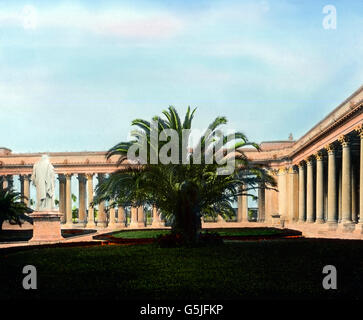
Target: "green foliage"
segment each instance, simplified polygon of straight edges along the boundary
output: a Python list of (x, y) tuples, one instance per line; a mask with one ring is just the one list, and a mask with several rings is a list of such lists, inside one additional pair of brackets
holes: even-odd
[[(183, 129), (191, 129), (193, 117), (196, 109), (192, 111), (188, 108), (183, 123), (174, 107), (170, 106), (168, 110), (163, 111), (164, 118), (153, 117), (160, 137), (163, 129), (172, 129), (177, 131), (179, 135), (179, 164), (151, 164), (150, 158), (153, 153), (158, 159), (160, 150), (168, 141), (159, 141), (156, 147), (150, 135), (153, 123), (140, 119), (133, 120), (132, 124), (140, 129), (132, 131), (136, 140), (118, 143), (108, 151), (107, 158), (117, 155), (120, 168), (98, 185), (96, 189), (95, 203), (107, 200), (125, 206), (137, 206), (143, 204), (158, 207), (164, 218), (170, 222), (175, 232), (184, 234), (192, 240), (198, 238), (202, 216), (215, 217), (220, 214), (230, 218), (235, 214), (233, 205), (239, 195), (250, 195), (249, 191), (258, 187), (267, 188), (273, 188), (276, 184), (273, 178), (262, 168), (250, 164), (241, 147), (248, 146), (259, 149), (256, 143), (248, 141), (247, 137), (241, 132), (235, 132), (232, 144), (224, 137), (221, 144), (217, 144), (218, 140), (217, 128), (227, 123), (226, 117), (218, 117), (210, 124), (206, 133), (200, 139), (195, 149), (191, 150), (187, 139), (182, 139)], [(146, 164), (132, 165), (127, 163), (127, 153), (130, 147), (142, 147), (143, 141), (147, 141), (148, 151)], [(222, 154), (225, 159), (233, 155), (236, 159), (234, 171), (226, 175), (219, 175), (217, 170), (225, 168), (216, 161), (216, 154)], [(212, 163), (207, 163), (205, 155), (212, 155)]]
[(0, 231), (2, 224), (5, 220), (8, 220), (10, 224), (16, 224), (21, 225), (23, 219), (30, 219), (24, 214), (32, 211), (26, 205), (23, 201), (25, 197), (22, 196), (21, 193), (17, 192), (10, 188), (0, 189)]
[(78, 213), (79, 209), (74, 205), (72, 208), (72, 219), (74, 223), (76, 221), (78, 217)]

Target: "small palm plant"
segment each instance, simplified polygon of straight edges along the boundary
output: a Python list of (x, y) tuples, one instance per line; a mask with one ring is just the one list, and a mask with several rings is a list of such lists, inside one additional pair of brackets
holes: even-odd
[[(234, 213), (233, 202), (237, 201), (237, 196), (248, 195), (251, 189), (262, 188), (273, 188), (277, 185), (274, 180), (263, 168), (251, 165), (241, 148), (247, 146), (251, 146), (259, 150), (257, 143), (249, 142), (246, 136), (240, 132), (221, 137), (218, 131), (219, 127), (227, 123), (226, 117), (217, 117), (209, 126), (205, 133), (193, 148), (189, 145), (189, 137), (195, 110), (191, 111), (188, 107), (183, 123), (175, 108), (170, 106), (168, 110), (163, 111), (164, 118), (154, 117), (152, 122), (140, 119), (134, 120), (131, 124), (140, 128), (131, 132), (135, 139), (131, 141), (119, 143), (109, 150), (106, 157), (118, 156), (119, 169), (112, 174), (97, 186), (94, 202), (112, 201), (124, 206), (137, 206), (145, 203), (159, 208), (164, 218), (171, 222), (173, 231), (181, 235), (186, 242), (198, 242), (201, 226), (201, 217), (205, 215), (214, 216), (221, 214), (231, 217)], [(165, 129), (170, 129), (177, 133), (178, 157), (177, 162), (165, 163), (160, 155), (169, 145), (170, 139), (165, 138)], [(234, 156), (233, 168), (231, 172), (220, 174), (221, 170), (226, 166), (216, 159), (222, 156), (226, 160)], [(148, 153), (137, 152), (135, 159), (130, 160), (128, 155), (131, 148), (142, 150), (146, 144)], [(157, 143), (155, 143), (155, 130), (157, 134)], [(170, 149), (166, 155), (171, 155)]]
[(25, 214), (33, 211), (22, 201), (26, 198), (20, 194), (22, 193), (17, 192), (10, 188), (0, 189), (0, 231), (2, 230), (2, 226), (3, 222), (7, 220), (11, 224), (17, 224), (21, 226), (23, 219), (30, 222), (33, 220)]

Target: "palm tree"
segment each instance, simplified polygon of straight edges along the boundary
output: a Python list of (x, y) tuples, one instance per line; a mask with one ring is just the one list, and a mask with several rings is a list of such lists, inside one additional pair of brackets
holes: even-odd
[(32, 223), (32, 219), (27, 215), (25, 214), (33, 211), (23, 202), (24, 196), (10, 188), (5, 188), (0, 190), (0, 232), (2, 229), (2, 225), (4, 221), (8, 220), (10, 224), (17, 224), (21, 225), (23, 220), (25, 220)]
[[(277, 185), (274, 180), (263, 168), (251, 165), (243, 152), (242, 146), (251, 146), (259, 151), (259, 146), (255, 143), (249, 141), (243, 133), (239, 132), (222, 137), (217, 129), (228, 122), (225, 117), (217, 117), (210, 125), (195, 147), (191, 148), (189, 144), (189, 137), (193, 119), (196, 108), (191, 112), (189, 106), (182, 124), (175, 107), (171, 106), (163, 112), (164, 118), (154, 117), (152, 122), (140, 119), (132, 120), (132, 125), (137, 126), (139, 130), (133, 130), (131, 134), (135, 139), (128, 142), (122, 142), (116, 145), (109, 150), (106, 157), (118, 156), (118, 169), (107, 177), (96, 189), (95, 203), (107, 200), (123, 205), (137, 206), (145, 203), (158, 207), (165, 218), (172, 222), (172, 232), (180, 233), (187, 242), (193, 242), (198, 241), (201, 227), (201, 216), (206, 215), (213, 215), (223, 214), (230, 217), (235, 213), (232, 205), (239, 195), (251, 195), (249, 190), (259, 188), (273, 188)], [(171, 129), (177, 132), (179, 152), (177, 163), (160, 164), (161, 160), (161, 151), (167, 147), (170, 140), (164, 138), (155, 142), (152, 136), (156, 129), (158, 138), (162, 137), (165, 129)], [(232, 156), (236, 159), (231, 172), (221, 174), (221, 170), (226, 168), (217, 158), (227, 160)], [(136, 153), (136, 157), (131, 163), (127, 153), (132, 148), (141, 148), (146, 145), (148, 151), (146, 155), (141, 152)], [(167, 154), (171, 154), (170, 149)]]

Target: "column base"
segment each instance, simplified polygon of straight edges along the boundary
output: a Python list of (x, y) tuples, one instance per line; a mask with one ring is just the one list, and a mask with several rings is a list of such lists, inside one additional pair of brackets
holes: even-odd
[(71, 223), (66, 223), (62, 225), (62, 229), (74, 229), (75, 228), (75, 224)]
[(347, 233), (351, 233), (353, 232), (355, 228), (355, 224), (354, 223), (350, 221), (345, 221), (347, 222), (342, 221), (339, 225), (339, 227), (338, 227), (342, 232)]
[(96, 224), (97, 227), (100, 228), (106, 228), (107, 226), (107, 222), (105, 221), (98, 221)]
[(338, 227), (338, 223), (336, 222), (329, 222), (329, 221), (326, 223), (328, 231), (336, 231)]
[(108, 223), (107, 228), (110, 229), (116, 229), (117, 226), (115, 222), (110, 222), (112, 223)]
[(317, 224), (324, 224), (325, 222), (325, 220), (323, 219), (318, 219), (314, 222)]
[(137, 222), (131, 222), (129, 226), (129, 228), (134, 228), (136, 229), (145, 228), (145, 226), (144, 222), (139, 222), (135, 221)]
[(165, 225), (165, 223), (160, 221), (159, 222), (157, 221), (155, 222), (151, 222), (153, 223), (149, 226), (152, 228), (157, 228), (164, 227)]
[(96, 223), (95, 225), (94, 221), (89, 221), (91, 222), (87, 222), (85, 227), (91, 229), (96, 228)]
[(355, 229), (353, 233), (355, 234), (359, 234), (359, 235), (363, 234), (363, 222), (358, 222), (360, 223), (356, 224)]
[(78, 221), (77, 223), (73, 224), (74, 227), (79, 228), (85, 228), (86, 226), (86, 221)]
[(121, 229), (122, 228), (126, 228), (125, 222), (116, 222), (115, 224), (116, 228)]

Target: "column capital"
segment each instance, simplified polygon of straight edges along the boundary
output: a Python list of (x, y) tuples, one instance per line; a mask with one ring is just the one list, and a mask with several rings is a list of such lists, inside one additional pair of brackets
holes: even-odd
[(291, 174), (296, 174), (297, 172), (296, 167), (297, 166), (293, 165), (289, 167), (288, 173)]
[(325, 145), (325, 147), (324, 147), (328, 153), (329, 154), (333, 154), (335, 150), (335, 145), (332, 143)]
[(341, 135), (338, 139), (338, 140), (341, 144), (343, 148), (346, 147), (350, 146), (349, 145), (349, 138), (345, 135)]
[(268, 174), (275, 176), (277, 175), (278, 171), (277, 169), (272, 168), (268, 168), (267, 170)]
[(65, 180), (65, 175), (63, 174), (58, 174), (58, 180), (61, 181), (61, 182)]
[(94, 173), (86, 173), (85, 175), (87, 179), (92, 179), (94, 175)]
[(285, 167), (280, 167), (278, 170), (278, 174), (281, 175), (283, 175), (287, 173), (288, 169)]
[(311, 155), (309, 156), (305, 159), (303, 160), (306, 162), (307, 166), (311, 166), (313, 163), (314, 157), (315, 156)]
[(77, 178), (79, 181), (80, 182), (86, 182), (86, 178), (85, 174), (79, 173), (78, 175), (77, 173)]
[(356, 128), (355, 126), (355, 131), (357, 132), (361, 139), (363, 139), (363, 124), (358, 125)]
[(74, 173), (68, 173), (64, 174), (65, 178), (71, 178), (73, 174)]
[(314, 155), (317, 161), (322, 161), (323, 159), (323, 155), (322, 151), (318, 151), (318, 153), (317, 151), (315, 155)]
[(297, 165), (299, 169), (304, 169), (305, 161), (306, 160), (301, 160)]

